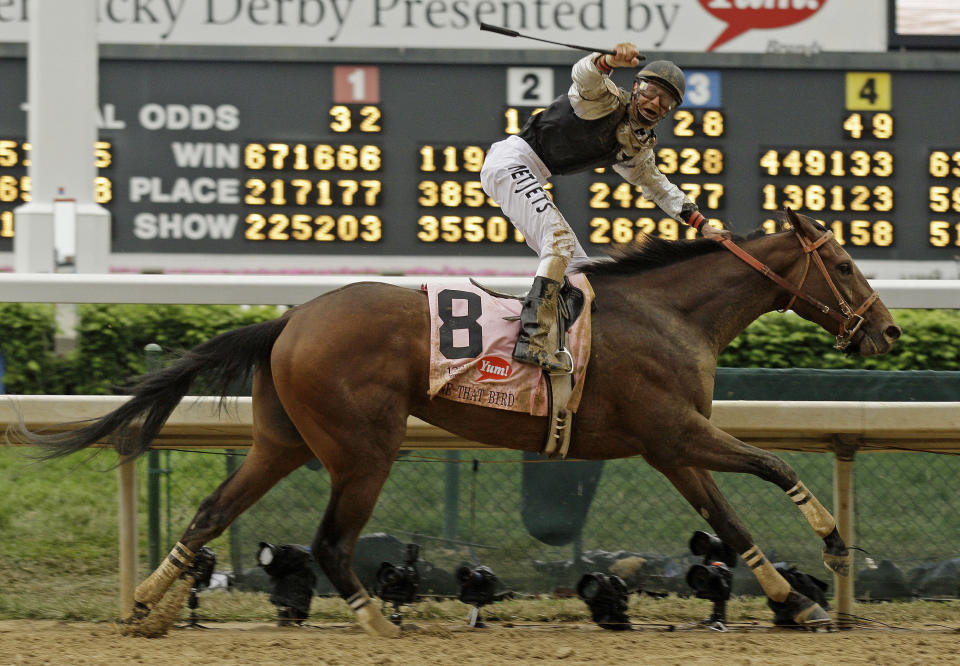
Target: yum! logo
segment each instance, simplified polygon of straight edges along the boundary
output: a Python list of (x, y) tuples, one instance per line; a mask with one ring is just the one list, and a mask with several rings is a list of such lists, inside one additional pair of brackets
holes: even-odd
[(491, 380), (502, 380), (510, 377), (513, 370), (511, 364), (503, 358), (492, 356), (486, 356), (479, 359), (477, 366), (480, 376), (478, 381)]
[(702, 7), (714, 16), (728, 25), (720, 35), (706, 50), (711, 51), (747, 31), (753, 29), (762, 29), (779, 28), (798, 23), (808, 18), (820, 10), (827, 0), (698, 0)]

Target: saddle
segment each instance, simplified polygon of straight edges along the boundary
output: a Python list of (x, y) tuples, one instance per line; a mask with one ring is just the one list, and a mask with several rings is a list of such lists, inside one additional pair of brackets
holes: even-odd
[[(569, 450), (572, 427), (573, 412), (566, 408), (573, 390), (574, 372), (553, 374), (545, 372), (547, 390), (549, 427), (542, 453), (553, 458), (559, 453), (561, 458), (565, 458)], [(566, 347), (566, 333), (582, 313), (586, 302), (586, 297), (583, 290), (571, 284), (565, 275), (559, 294), (558, 351), (569, 353)], [(477, 288), (494, 297), (522, 301), (524, 297), (490, 289), (471, 278), (470, 282)], [(519, 316), (511, 316), (504, 319), (519, 320)]]

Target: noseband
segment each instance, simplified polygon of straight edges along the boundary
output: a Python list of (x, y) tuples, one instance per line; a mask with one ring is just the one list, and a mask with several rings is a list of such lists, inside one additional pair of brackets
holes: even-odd
[[(799, 285), (795, 286), (789, 282), (727, 238), (719, 239), (719, 242), (741, 260), (791, 293), (792, 297), (782, 311), (790, 310), (798, 298), (809, 303), (818, 310), (836, 320), (840, 326), (836, 339), (835, 349), (843, 350), (851, 343), (852, 339), (863, 323), (863, 314), (878, 300), (878, 293), (874, 290), (856, 310), (851, 307), (840, 293), (829, 274), (818, 251), (821, 246), (834, 237), (832, 231), (827, 231), (812, 243), (796, 229), (795, 234), (800, 243), (806, 258), (802, 276)], [(811, 257), (816, 264), (839, 304), (839, 312), (805, 293), (803, 289), (809, 270)]]

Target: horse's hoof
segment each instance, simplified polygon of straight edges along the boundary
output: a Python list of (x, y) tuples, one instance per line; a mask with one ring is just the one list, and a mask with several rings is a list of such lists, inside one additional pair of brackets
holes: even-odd
[(387, 638), (396, 638), (400, 636), (401, 632), (401, 627), (389, 622), (372, 603), (357, 610), (356, 614), (358, 622), (368, 635)]
[(128, 615), (115, 621), (116, 624), (122, 627), (127, 626), (137, 625), (141, 623), (149, 616), (151, 609), (141, 602), (135, 602), (132, 610)]
[(796, 614), (793, 619), (794, 623), (799, 626), (815, 628), (825, 626), (831, 624), (831, 619), (821, 606), (813, 602), (812, 605)]
[(849, 576), (852, 564), (852, 552), (848, 549), (844, 549), (843, 553), (839, 554), (832, 553), (827, 550), (823, 551), (822, 557), (825, 567), (840, 576), (845, 577)]
[(774, 612), (774, 625), (792, 628), (814, 628), (821, 627), (831, 624), (831, 619), (821, 606), (804, 595), (792, 589), (787, 598), (783, 602), (768, 601), (769, 605)]
[(141, 621), (132, 619), (128, 617), (127, 618), (123, 618), (116, 621), (116, 627), (121, 636), (138, 636), (140, 631)]
[(166, 628), (162, 627), (156, 622), (152, 621), (147, 614), (140, 615), (132, 613), (126, 617), (116, 621), (116, 627), (120, 635), (131, 637), (140, 637), (155, 638), (166, 634)]

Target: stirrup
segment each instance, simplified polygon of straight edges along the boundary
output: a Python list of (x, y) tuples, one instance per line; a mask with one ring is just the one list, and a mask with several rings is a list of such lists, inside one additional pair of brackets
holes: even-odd
[(555, 373), (549, 373), (547, 374), (568, 375), (572, 375), (574, 371), (574, 360), (570, 351), (566, 348), (562, 348), (556, 351), (556, 355), (559, 361), (560, 356), (565, 356), (568, 362), (569, 370), (561, 372)]

